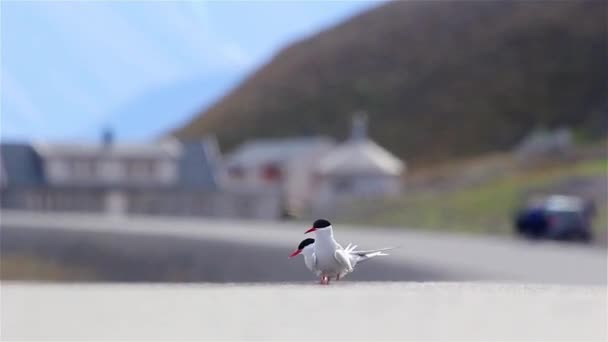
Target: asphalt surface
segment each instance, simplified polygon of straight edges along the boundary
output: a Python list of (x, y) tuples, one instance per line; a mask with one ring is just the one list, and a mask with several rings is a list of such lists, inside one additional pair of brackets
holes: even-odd
[[(194, 262), (193, 267), (201, 263), (234, 267), (247, 262), (247, 269), (259, 269), (267, 275), (239, 279), (237, 267), (232, 274), (216, 281), (282, 281), (303, 280), (306, 274), (304, 269), (297, 277), (289, 275), (294, 264), (285, 258), (306, 235), (302, 234), (310, 223), (291, 223), (227, 220), (210, 220), (157, 217), (112, 218), (98, 215), (76, 214), (37, 214), (3, 210), (1, 219), (2, 235), (13, 239), (2, 239), (3, 249), (21, 243), (21, 248), (44, 250), (44, 242), (60, 244), (80, 239), (87, 234), (100, 234), (107, 237), (95, 241), (105, 241), (104, 248), (89, 244), (90, 248), (84, 248), (82, 243), (75, 242), (70, 245), (85, 252), (92, 250), (98, 255), (110, 250), (110, 255), (128, 255), (139, 250), (146, 251), (139, 260), (154, 260), (152, 250), (158, 254), (172, 249), (172, 256), (179, 255), (181, 248), (167, 248), (177, 241), (185, 242), (183, 250), (210, 251), (206, 254), (182, 254), (183, 263)], [(364, 280), (481, 280), (557, 284), (607, 285), (607, 255), (605, 249), (579, 245), (547, 242), (537, 243), (499, 237), (485, 237), (422, 232), (403, 229), (360, 228), (343, 226), (334, 222), (336, 239), (344, 244), (352, 242), (365, 249), (393, 246), (400, 246), (380, 261), (383, 267), (375, 266), (375, 259), (361, 266), (361, 270), (375, 268), (375, 274)], [(132, 248), (130, 244), (118, 243), (126, 240), (137, 240), (151, 248)], [(51, 237), (72, 233), (73, 238), (55, 238), (55, 243)], [(297, 267), (304, 268), (302, 260), (297, 260)], [(396, 272), (395, 267), (411, 271)], [(215, 279), (193, 279), (207, 281)], [(31, 238), (23, 238), (29, 234)]]
[[(92, 231), (70, 231), (42, 228), (3, 227), (1, 232), (0, 249), (2, 255), (34, 256), (40, 259), (78, 269), (90, 271), (82, 281), (129, 282), (272, 282), (315, 281), (315, 276), (306, 268), (302, 257), (288, 259), (294, 247), (267, 246), (220, 240), (194, 239), (179, 237), (132, 234), (120, 234)], [(388, 263), (386, 256), (360, 264), (355, 272), (349, 275), (346, 279), (356, 281), (440, 281), (469, 279), (466, 275), (435, 271), (422, 267), (411, 261)]]
[[(606, 340), (606, 271), (606, 250), (584, 246), (549, 243), (530, 243), (513, 239), (430, 233), (405, 230), (335, 226), (336, 237), (343, 243), (353, 242), (364, 248), (401, 246), (389, 256), (363, 264), (343, 281), (326, 286), (318, 285), (301, 261), (286, 258), (304, 236), (309, 224), (250, 221), (183, 219), (156, 217), (115, 218), (81, 214), (36, 214), (2, 210), (0, 244), (2, 253), (31, 253), (46, 258), (92, 266), (110, 283), (49, 283), (1, 282), (0, 287), (0, 336), (5, 340), (402, 340), (410, 339), (525, 340)], [(164, 282), (176, 279), (189, 282), (180, 284)]]
[(102, 340), (383, 340), (447, 340), (606, 340), (606, 288), (596, 286), (573, 286), (472, 283), (352, 282), (329, 286), (302, 284), (149, 285), (38, 285), (11, 283), (2, 283), (2, 339), (7, 340), (50, 340), (73, 341)]

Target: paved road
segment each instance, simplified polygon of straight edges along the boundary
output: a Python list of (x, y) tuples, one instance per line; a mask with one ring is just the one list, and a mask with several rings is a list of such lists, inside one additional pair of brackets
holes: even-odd
[[(302, 258), (287, 259), (294, 247), (286, 247), (219, 240), (200, 239), (190, 239), (183, 237), (157, 236), (146, 234), (121, 234), (92, 231), (71, 231), (43, 228), (30, 228), (2, 226), (0, 249), (2, 256), (34, 256), (40, 260), (46, 260), (62, 265), (66, 268), (87, 271), (71, 281), (142, 282), (276, 282), (315, 281), (315, 276), (305, 268)], [(421, 267), (414, 262), (386, 263), (387, 258), (378, 258), (372, 262), (363, 263), (357, 267), (357, 271), (346, 278), (350, 281), (438, 281), (471, 279), (464, 274), (450, 274)]]
[[(337, 239), (343, 243), (356, 242), (362, 249), (397, 245), (401, 247), (383, 260), (394, 266), (409, 265), (418, 269), (423, 269), (431, 274), (454, 275), (461, 280), (494, 280), (537, 283), (572, 284), (596, 284), (605, 285), (607, 280), (607, 257), (605, 249), (554, 243), (531, 243), (513, 239), (428, 233), (399, 229), (361, 228), (341, 226), (338, 222), (335, 226)], [(44, 229), (59, 232), (83, 232), (112, 234), (118, 236), (157, 237), (235, 244), (268, 248), (278, 248), (289, 251), (304, 237), (303, 232), (308, 227), (308, 223), (284, 223), (253, 221), (182, 219), (158, 217), (111, 218), (97, 215), (77, 214), (36, 214), (2, 210), (2, 227), (26, 230)]]
[(387, 340), (423, 339), (512, 340), (606, 340), (606, 292), (604, 287), (475, 283), (356, 283), (352, 282), (329, 286), (297, 284), (169, 285), (60, 285), (2, 284), (2, 338), (6, 340), (51, 340), (74, 341), (99, 340)]
[[(263, 222), (140, 217), (125, 219), (111, 218), (94, 215), (38, 214), (2, 211), (1, 226), (3, 252), (11, 248), (30, 248), (36, 251), (61, 250), (68, 246), (87, 262), (95, 262), (102, 255), (113, 270), (126, 259), (135, 262), (116, 273), (124, 278), (135, 267), (143, 269), (143, 274), (158, 275), (163, 268), (159, 260), (172, 260), (165, 265), (170, 271), (194, 270), (196, 280), (197, 270), (216, 272), (210, 281), (227, 282), (255, 281), (259, 283), (199, 284), (42, 284), (1, 282), (1, 336), (6, 340), (270, 340), (279, 340), (500, 339), (546, 340), (551, 339), (606, 340), (606, 250), (550, 243), (532, 244), (516, 240), (395, 230), (336, 226), (336, 236), (343, 242), (355, 241), (363, 248), (397, 245), (402, 246), (383, 261), (365, 264), (344, 282), (323, 286), (313, 284), (300, 261), (293, 263), (284, 258), (303, 236), (307, 223), (282, 224)], [(362, 280), (410, 280), (426, 282), (356, 282)], [(221, 272), (217, 267), (217, 257), (222, 257)], [(436, 282), (448, 279), (465, 282)], [(299, 281), (284, 284), (280, 280)]]

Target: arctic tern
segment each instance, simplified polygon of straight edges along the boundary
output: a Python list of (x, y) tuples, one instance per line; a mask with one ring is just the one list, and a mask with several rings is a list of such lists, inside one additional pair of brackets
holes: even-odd
[(333, 228), (330, 222), (323, 219), (315, 221), (312, 228), (306, 231), (306, 233), (315, 232), (316, 238), (314, 239), (309, 238), (302, 241), (297, 248), (289, 257), (294, 257), (300, 254), (304, 256), (305, 263), (308, 269), (320, 278), (320, 284), (329, 284), (330, 279), (334, 277), (339, 280), (354, 270), (354, 267), (359, 263), (370, 259), (377, 256), (382, 256), (389, 255), (383, 252), (396, 247), (360, 251), (356, 250), (356, 245), (349, 244), (345, 249), (333, 238)]

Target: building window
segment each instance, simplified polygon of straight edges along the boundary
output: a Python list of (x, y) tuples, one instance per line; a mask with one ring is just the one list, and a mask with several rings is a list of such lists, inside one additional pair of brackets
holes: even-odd
[(353, 190), (353, 180), (350, 178), (342, 177), (334, 180), (334, 189), (336, 192), (340, 192), (344, 193), (345, 192), (349, 192)]
[(156, 166), (155, 161), (151, 160), (132, 160), (127, 162), (127, 174), (129, 179), (134, 180), (148, 180), (155, 177), (156, 171)]
[(266, 181), (273, 182), (280, 181), (282, 177), (282, 175), (280, 167), (274, 164), (268, 164), (270, 165), (265, 165), (262, 169), (262, 178)]
[(243, 168), (238, 166), (232, 166), (228, 168), (228, 174), (230, 178), (235, 179), (240, 179), (244, 178), (245, 173)]
[(96, 172), (95, 171), (95, 164), (93, 160), (83, 159), (75, 159), (77, 160), (72, 160), (71, 165), (71, 172), (74, 178), (81, 179), (89, 179), (95, 176)]
[(320, 174), (315, 172), (311, 177), (311, 181), (312, 187), (316, 187), (315, 188), (321, 185), (323, 181), (323, 176)]

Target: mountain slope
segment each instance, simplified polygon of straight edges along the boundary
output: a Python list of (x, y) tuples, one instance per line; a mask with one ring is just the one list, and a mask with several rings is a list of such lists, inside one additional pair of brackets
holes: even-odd
[(228, 95), (174, 134), (182, 137), (194, 137), (210, 132), (217, 134), (223, 147), (230, 148), (247, 139), (259, 137), (301, 135), (313, 132), (343, 138), (347, 134), (352, 111), (363, 109), (370, 114), (370, 134), (381, 144), (410, 161), (435, 161), (508, 148), (534, 127), (567, 125), (586, 135), (605, 134), (608, 118), (606, 98), (608, 78), (606, 24), (607, 3), (602, 1), (520, 1), (400, 1), (379, 6), (346, 22), (287, 48)]

